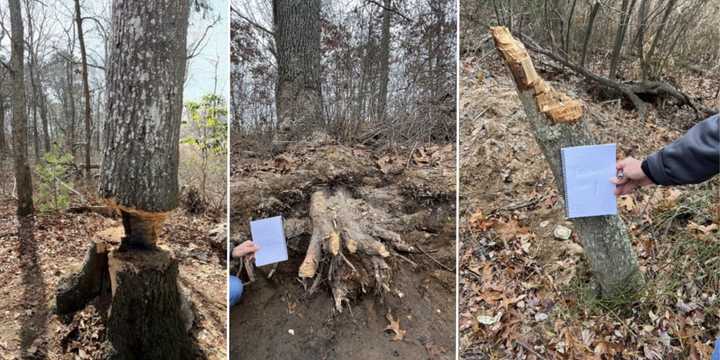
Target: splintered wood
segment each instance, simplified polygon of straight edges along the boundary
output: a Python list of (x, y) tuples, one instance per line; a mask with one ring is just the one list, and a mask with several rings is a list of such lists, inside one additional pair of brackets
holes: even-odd
[(583, 111), (580, 102), (572, 99), (564, 93), (557, 91), (547, 84), (536, 72), (529, 54), (521, 42), (513, 38), (506, 27), (491, 27), (490, 31), (494, 39), (497, 50), (501, 53), (508, 65), (519, 89), (533, 91), (538, 111), (544, 114), (555, 123), (568, 123), (577, 121), (582, 117)]

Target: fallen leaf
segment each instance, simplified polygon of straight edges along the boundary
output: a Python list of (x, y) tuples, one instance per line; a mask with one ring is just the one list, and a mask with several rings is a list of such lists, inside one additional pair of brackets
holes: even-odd
[(392, 317), (391, 312), (388, 310), (386, 317), (390, 324), (385, 328), (385, 331), (391, 330), (395, 335), (391, 341), (402, 341), (406, 333), (406, 330), (401, 329), (400, 326), (399, 318), (396, 320)]

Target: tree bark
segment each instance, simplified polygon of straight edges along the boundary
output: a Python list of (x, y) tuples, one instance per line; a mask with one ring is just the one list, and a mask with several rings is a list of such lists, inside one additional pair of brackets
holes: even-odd
[[(566, 95), (558, 92), (544, 82), (536, 73), (530, 57), (520, 42), (514, 39), (505, 27), (493, 27), (491, 31), (497, 48), (505, 60), (516, 83), (518, 94), (521, 100), (537, 142), (540, 146), (553, 173), (558, 191), (562, 193), (564, 189), (560, 151), (562, 147), (596, 144), (585, 124), (582, 109)], [(634, 295), (642, 286), (643, 280), (626, 228), (619, 216), (599, 216), (593, 217), (572, 219), (590, 262), (594, 279), (598, 282), (601, 297), (624, 298)]]
[(376, 117), (379, 122), (383, 123), (385, 119), (387, 97), (388, 93), (389, 73), (390, 49), (390, 44), (391, 36), (390, 32), (391, 18), (391, 0), (384, 0), (382, 31), (380, 54), (380, 80), (378, 98), (378, 104), (376, 113)]
[(108, 336), (115, 351), (111, 359), (195, 359), (192, 344), (186, 330), (186, 320), (180, 310), (183, 305), (182, 294), (177, 284), (178, 276), (178, 262), (168, 251), (134, 252), (113, 252), (108, 255), (108, 268), (111, 286), (112, 305), (110, 309), (108, 325)]
[(178, 159), (179, 133), (181, 121), (184, 77), (186, 65), (185, 51), (189, 4), (184, 0), (177, 0), (161, 2), (147, 2), (139, 0), (114, 0), (112, 21), (113, 31), (107, 70), (107, 90), (105, 144), (99, 192), (102, 198), (109, 199), (126, 208), (153, 213), (170, 211), (177, 206), (178, 188)]
[(186, 43), (190, 3), (186, 0), (147, 1), (139, 0), (114, 0), (112, 6), (112, 31), (106, 76), (107, 88), (105, 143), (99, 192), (100, 196), (118, 208), (121, 214), (124, 231), (119, 247), (108, 254), (108, 271), (110, 279), (112, 303), (107, 326), (108, 337), (114, 349), (113, 359), (164, 359), (168, 358), (187, 359), (195, 358), (191, 338), (183, 314), (185, 308), (177, 282), (178, 263), (169, 250), (155, 246), (161, 225), (168, 212), (178, 205), (178, 154), (186, 60)]
[(0, 161), (4, 160), (8, 153), (8, 149), (5, 138), (5, 101), (4, 96), (0, 96)]
[(322, 125), (322, 98), (320, 72), (321, 68), (320, 37), (321, 33), (320, 22), (321, 0), (273, 0), (273, 17), (275, 32), (275, 42), (277, 47), (278, 73), (278, 81), (276, 91), (277, 124), (279, 131), (279, 137), (286, 140), (301, 136), (307, 135)]
[(641, 67), (641, 75), (643, 81), (647, 80), (647, 65), (644, 52), (645, 34), (647, 26), (647, 12), (648, 0), (641, 0), (639, 12), (639, 19), (640, 23), (638, 28), (637, 43), (637, 49)]
[(85, 115), (85, 142), (84, 146), (85, 172), (85, 178), (90, 179), (90, 166), (91, 162), (90, 158), (91, 146), (91, 135), (92, 137), (91, 125), (92, 121), (91, 116), (91, 101), (89, 89), (88, 73), (87, 58), (84, 37), (82, 24), (83, 20), (81, 15), (80, 0), (75, 0), (75, 20), (78, 32), (78, 37), (81, 53), (82, 76), (83, 86), (84, 105)]
[(75, 100), (73, 85), (73, 76), (72, 61), (66, 61), (66, 84), (67, 86), (65, 91), (67, 95), (66, 96), (67, 108), (68, 112), (67, 116), (70, 123), (69, 126), (69, 133), (66, 142), (66, 146), (70, 152), (74, 162), (76, 155), (76, 136), (77, 132)]
[(21, 13), (20, 0), (9, 0), (11, 27), (11, 56), (12, 88), (12, 117), (15, 176), (17, 187), (17, 216), (28, 216), (34, 212), (32, 194), (32, 180), (27, 157), (26, 98), (25, 98), (23, 53), (24, 47), (24, 31)]
[(596, 17), (598, 12), (600, 8), (600, 1), (594, 3), (589, 17), (584, 36), (582, 52), (580, 64), (581, 67), (585, 67), (588, 49), (592, 34)]
[(654, 70), (652, 64), (654, 60), (655, 52), (659, 45), (664, 34), (665, 29), (667, 25), (669, 18), (673, 11), (677, 0), (669, 0), (667, 7), (662, 20), (659, 27), (656, 31), (650, 48), (648, 51), (646, 59), (646, 66), (643, 71), (646, 79), (653, 79), (655, 75)]
[(627, 29), (630, 17), (635, 4), (635, 0), (623, 0), (622, 5), (622, 12), (619, 25), (616, 34), (611, 60), (610, 68), (608, 78), (614, 79), (621, 61), (621, 53)]

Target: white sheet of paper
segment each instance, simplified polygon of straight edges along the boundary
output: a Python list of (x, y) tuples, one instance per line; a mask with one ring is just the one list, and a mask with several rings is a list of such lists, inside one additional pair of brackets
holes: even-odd
[(250, 226), (251, 234), (253, 242), (257, 244), (260, 248), (255, 254), (255, 262), (256, 266), (262, 266), (288, 260), (287, 247), (284, 233), (282, 216), (274, 217), (251, 221)]

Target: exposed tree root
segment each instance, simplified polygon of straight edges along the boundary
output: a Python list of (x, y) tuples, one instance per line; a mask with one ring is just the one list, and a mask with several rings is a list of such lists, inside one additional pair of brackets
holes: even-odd
[(319, 190), (311, 195), (310, 214), (313, 225), (313, 231), (306, 255), (298, 273), (299, 277), (309, 279), (322, 277), (326, 275), (317, 271), (321, 262), (327, 262), (327, 278), (335, 303), (335, 310), (342, 312), (343, 303), (348, 302), (355, 295), (373, 290), (379, 295), (390, 289), (390, 268), (385, 259), (391, 256), (391, 250), (407, 252), (415, 252), (414, 248), (403, 241), (400, 235), (379, 224), (374, 210), (361, 200), (353, 198), (346, 188), (340, 188), (331, 194), (329, 190)]

